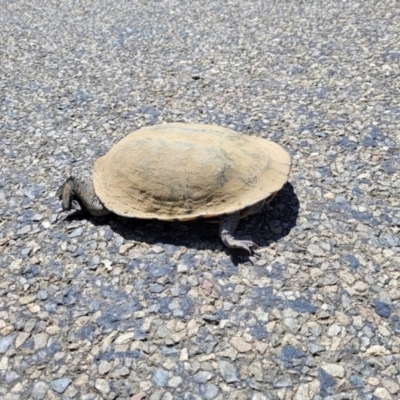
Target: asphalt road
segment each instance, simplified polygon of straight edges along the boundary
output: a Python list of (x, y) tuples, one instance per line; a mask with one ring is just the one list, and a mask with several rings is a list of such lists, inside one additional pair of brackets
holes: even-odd
[[(184, 1), (1, 1), (0, 9), (0, 400), (45, 399), (217, 400), (314, 399), (396, 399), (400, 397), (400, 287), (399, 195), (400, 191), (399, 121), (400, 117), (400, 11), (398, 1)], [(55, 192), (69, 175), (90, 175), (94, 161), (130, 131), (165, 121), (215, 124), (276, 141), (291, 153), (293, 164), (289, 182), (273, 202), (258, 215), (241, 222), (237, 235), (260, 243), (260, 258), (222, 247), (216, 226), (199, 222), (175, 223), (126, 219), (112, 215), (100, 218), (64, 214)]]

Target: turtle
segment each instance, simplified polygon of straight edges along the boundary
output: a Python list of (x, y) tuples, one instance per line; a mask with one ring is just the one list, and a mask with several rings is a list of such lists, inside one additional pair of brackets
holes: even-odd
[(131, 133), (114, 145), (106, 154), (95, 161), (92, 178), (70, 176), (60, 188), (58, 194), (64, 211), (71, 210), (73, 200), (77, 201), (81, 207), (95, 216), (102, 216), (111, 212), (124, 217), (170, 221), (188, 221), (197, 219), (214, 220), (219, 223), (219, 234), (223, 244), (230, 248), (243, 249), (251, 254), (258, 246), (251, 240), (240, 240), (234, 237), (234, 233), (241, 218), (259, 212), (265, 204), (271, 201), (288, 180), (291, 164), (290, 155), (279, 145), (266, 139), (239, 133), (230, 129), (214, 125), (177, 123), (165, 123), (157, 125), (145, 127)]

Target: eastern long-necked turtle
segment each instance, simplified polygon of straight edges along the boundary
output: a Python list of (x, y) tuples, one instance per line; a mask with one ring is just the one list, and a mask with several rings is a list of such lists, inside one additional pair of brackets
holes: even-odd
[(266, 202), (270, 202), (287, 181), (291, 164), (289, 155), (280, 145), (265, 139), (238, 133), (232, 130), (212, 125), (171, 123), (142, 128), (130, 134), (113, 146), (109, 152), (95, 162), (92, 179), (80, 177), (70, 177), (61, 187), (58, 193), (62, 202), (63, 210), (70, 210), (75, 199), (94, 216), (104, 215), (110, 212), (126, 217), (148, 219), (189, 221), (199, 218), (218, 218), (220, 225), (220, 238), (227, 247), (244, 249), (250, 252), (255, 245), (252, 241), (235, 239), (233, 235), (241, 218), (258, 212)]

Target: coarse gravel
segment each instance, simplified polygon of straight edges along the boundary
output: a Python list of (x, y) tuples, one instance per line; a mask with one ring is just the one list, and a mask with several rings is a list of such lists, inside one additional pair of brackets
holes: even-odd
[[(133, 400), (400, 399), (400, 237), (400, 157), (399, 153), (400, 93), (400, 16), (398, 0), (301, 1), (221, 0), (97, 1), (1, 0), (0, 9), (0, 400), (45, 399), (129, 399)], [(242, 220), (236, 235), (253, 239), (261, 245), (259, 258), (223, 247), (213, 224), (128, 220), (112, 215), (95, 219), (85, 214), (63, 213), (55, 192), (69, 174), (90, 174), (94, 160), (134, 129), (164, 122), (183, 122), (216, 124), (276, 141), (289, 151), (294, 161), (289, 183), (259, 215)]]

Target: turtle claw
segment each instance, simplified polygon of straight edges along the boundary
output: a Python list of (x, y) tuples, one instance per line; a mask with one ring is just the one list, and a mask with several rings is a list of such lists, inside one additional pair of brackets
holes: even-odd
[(252, 255), (255, 253), (255, 249), (258, 249), (259, 247), (257, 244), (251, 241), (243, 240), (236, 240), (238, 248), (240, 248), (247, 251), (250, 254), (248, 255)]
[(222, 238), (222, 239), (224, 243), (227, 247), (237, 249), (241, 249), (246, 251), (250, 254), (248, 255), (253, 255), (255, 251), (254, 248), (256, 249), (260, 247), (257, 244), (252, 241), (246, 240), (239, 240), (232, 238), (234, 237), (228, 237), (226, 236)]
[(233, 234), (239, 222), (241, 213), (237, 212), (220, 218), (220, 236), (222, 241), (227, 247), (237, 249), (242, 249), (246, 251), (251, 255), (253, 254), (254, 250), (253, 248), (258, 248), (259, 246), (251, 240), (239, 240), (234, 238)]

